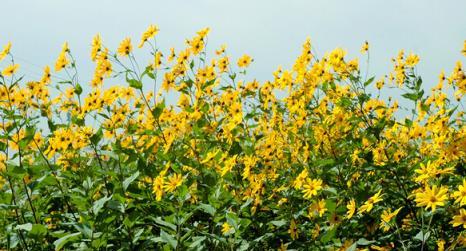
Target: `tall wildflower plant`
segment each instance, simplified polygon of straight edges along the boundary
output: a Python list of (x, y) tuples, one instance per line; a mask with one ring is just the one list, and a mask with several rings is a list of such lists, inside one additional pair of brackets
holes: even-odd
[[(117, 48), (107, 48), (99, 35), (93, 39), (90, 55), (96, 69), (89, 84), (78, 78), (77, 64), (69, 47), (65, 42), (53, 67), (45, 66), (42, 78), (27, 82), (23, 80), (20, 65), (14, 61), (11, 42), (0, 51), (0, 60), (7, 63), (0, 76), (0, 250), (271, 250), (302, 249), (311, 250), (454, 250), (466, 246), (466, 137), (465, 112), (466, 77), (462, 63), (458, 61), (450, 73), (441, 73), (436, 86), (429, 91), (423, 88), (421, 77), (415, 73), (420, 56), (402, 51), (393, 60), (393, 70), (382, 78), (368, 77), (364, 69), (360, 70), (358, 58), (348, 59), (345, 50), (338, 48), (317, 59), (309, 39), (304, 42), (301, 53), (290, 69), (276, 69), (269, 81), (261, 82), (248, 78), (246, 69), (257, 62), (248, 54), (232, 59), (225, 46), (207, 54), (208, 27), (186, 41), (186, 47), (161, 51), (156, 45), (160, 29), (152, 24), (139, 40), (125, 38)], [(389, 88), (399, 89), (408, 109), (406, 119), (397, 113), (402, 108), (395, 98), (382, 99), (379, 94)], [(144, 50), (151, 54), (150, 63), (137, 62), (133, 50)], [(360, 50), (364, 61), (370, 53), (369, 43), (365, 42)], [(171, 105), (164, 100), (170, 91), (178, 100)], [(122, 85), (109, 85), (109, 79), (121, 80)], [(466, 57), (466, 41), (461, 53)]]

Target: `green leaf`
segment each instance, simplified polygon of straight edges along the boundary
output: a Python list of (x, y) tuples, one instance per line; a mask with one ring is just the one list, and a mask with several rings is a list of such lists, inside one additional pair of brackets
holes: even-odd
[(28, 231), (28, 232), (32, 230), (33, 225), (30, 223), (25, 223), (27, 224), (17, 225), (15, 228), (15, 230), (23, 230)]
[(227, 222), (231, 225), (236, 229), (238, 229), (238, 227), (239, 217), (234, 213), (229, 212), (227, 213), (226, 214), (226, 218)]
[(276, 221), (271, 221), (270, 223), (278, 227), (283, 227), (281, 226), (287, 225), (287, 221), (283, 220), (278, 220)]
[(74, 224), (74, 227), (87, 238), (91, 238), (93, 232), (92, 231), (89, 226), (85, 224), (80, 223), (78, 224)]
[(338, 192), (335, 188), (331, 187), (325, 187), (323, 190), (327, 192), (329, 192), (335, 195), (338, 195)]
[(336, 231), (337, 227), (333, 227), (331, 228), (322, 235), (321, 240), (324, 244), (327, 243), (332, 240), (335, 236), (336, 235)]
[(7, 148), (7, 144), (3, 142), (0, 142), (0, 151), (5, 151)]
[(411, 127), (413, 123), (413, 121), (407, 118), (405, 118), (405, 124), (407, 127)]
[(9, 166), (14, 166), (18, 167), (20, 165), (19, 158), (12, 158), (14, 159), (10, 159), (4, 162)]
[(416, 82), (415, 85), (415, 90), (419, 91), (420, 90), (422, 85), (422, 81), (421, 77), (419, 77)]
[(102, 139), (103, 135), (103, 133), (102, 128), (99, 128), (99, 129), (95, 134), (90, 137), (90, 140), (92, 144), (97, 145), (100, 140)]
[(139, 172), (138, 170), (137, 172), (136, 172), (132, 175), (123, 181), (123, 190), (126, 191), (126, 190), (133, 181), (137, 179), (140, 173)]
[(151, 66), (147, 66), (144, 72), (142, 73), (141, 78), (141, 80), (143, 76), (146, 75), (150, 77), (151, 79), (155, 79), (156, 76), (154, 75), (153, 70)]
[(59, 81), (56, 83), (63, 84), (72, 84), (72, 82), (68, 80), (64, 81)]
[[(78, 195), (72, 195), (70, 196), (71, 201), (78, 209), (83, 210), (88, 210), (90, 206), (87, 199), (82, 196)], [(55, 180), (54, 182), (56, 182)]]
[(193, 237), (193, 241), (194, 240), (190, 245), (189, 248), (194, 248), (200, 245), (201, 245), (201, 243), (207, 238), (204, 236), (195, 236), (197, 237)]
[(357, 245), (366, 246), (376, 242), (377, 241), (370, 241), (364, 238), (361, 238), (357, 241)]
[(26, 136), (19, 141), (18, 145), (20, 149), (24, 149), (32, 140), (33, 139), (34, 129), (33, 127), (29, 127), (26, 131)]
[(14, 233), (9, 233), (11, 234), (9, 238), (9, 246), (10, 250), (15, 250), (15, 246), (16, 248), (20, 241), (20, 238), (18, 234)]
[(165, 231), (161, 230), (160, 236), (164, 242), (169, 244), (173, 249), (176, 249), (177, 245), (177, 242), (175, 238), (167, 233)]
[(336, 202), (330, 199), (329, 199), (325, 201), (327, 210), (331, 213), (335, 212), (337, 206)]
[(428, 231), (428, 232), (424, 234), (422, 230), (419, 232), (418, 233), (414, 238), (414, 239), (425, 242), (430, 236), (430, 231)]
[(162, 100), (161, 102), (156, 105), (152, 111), (152, 113), (155, 119), (158, 119), (162, 113), (165, 107), (165, 100)]
[(368, 80), (364, 82), (364, 86), (366, 86), (370, 85), (373, 81), (375, 77), (372, 77), (368, 79)]
[(126, 74), (126, 80), (129, 84), (129, 86), (134, 88), (137, 89), (142, 89), (142, 82), (139, 81), (135, 79), (128, 78), (128, 74)]
[(66, 235), (63, 237), (62, 237), (54, 242), (55, 248), (55, 250), (59, 250), (63, 248), (68, 242), (78, 239), (81, 234), (80, 232), (76, 232), (78, 233), (74, 233)]
[(357, 242), (354, 243), (349, 247), (344, 251), (356, 251), (357, 249), (356, 250), (357, 246)]
[(33, 223), (32, 228), (29, 232), (29, 236), (31, 236), (33, 238), (38, 239), (44, 237), (47, 233), (47, 229), (44, 225), (38, 224), (34, 224)]
[[(19, 178), (20, 178), (24, 177), (26, 173), (27, 173), (25, 169), (19, 166), (12, 166), (14, 167), (9, 167), (7, 173), (9, 174), (7, 175), (13, 176)], [(8, 161), (7, 160), (7, 164), (10, 164), (12, 163), (8, 163)]]
[(316, 167), (317, 166), (331, 166), (335, 164), (335, 160), (333, 159), (320, 159), (315, 162)]
[(251, 203), (252, 205), (252, 203), (254, 200), (250, 198), (248, 199), (247, 199), (245, 203), (244, 202), (242, 206), (241, 204), (240, 211), (244, 212), (243, 211), (248, 208)]
[(236, 250), (240, 251), (243, 251), (250, 250), (250, 245), (247, 241), (243, 240), (241, 243), (240, 247)]
[(137, 242), (140, 238), (143, 232), (144, 232), (144, 228), (140, 228), (142, 229), (137, 230), (135, 234), (134, 235), (132, 242), (133, 243), (137, 243)]
[(175, 231), (176, 231), (177, 226), (173, 224), (165, 221), (163, 220), (159, 217), (157, 218), (155, 218), (154, 221), (159, 225), (167, 227), (172, 230)]
[(110, 200), (111, 199), (113, 195), (112, 195), (108, 197), (106, 196), (94, 202), (92, 210), (95, 215), (98, 215), (98, 211), (99, 213), (100, 209), (102, 209), (106, 202)]
[(418, 93), (418, 99), (422, 99), (423, 96), (425, 92), (424, 90), (420, 90)]
[(125, 208), (124, 204), (123, 204), (119, 201), (115, 200), (111, 200), (107, 202), (107, 207), (111, 209), (119, 211), (119, 212), (123, 213), (125, 212)]
[(56, 128), (56, 126), (53, 122), (52, 120), (48, 120), (48, 122), (47, 120), (48, 126), (51, 132), (54, 132)]
[(188, 187), (184, 184), (178, 188), (178, 190), (179, 198), (184, 201), (189, 200), (187, 199), (191, 198), (191, 195), (190, 195)]
[(418, 94), (416, 93), (406, 93), (402, 94), (403, 97), (410, 100), (415, 101), (418, 99)]
[(79, 95), (81, 94), (83, 90), (80, 84), (78, 82), (75, 87), (75, 92), (78, 96)]
[(132, 79), (127, 80), (129, 81), (130, 88), (131, 87), (132, 87), (136, 89), (141, 89), (142, 87), (142, 83), (139, 81)]
[(204, 83), (202, 87), (204, 89), (214, 84), (216, 80), (217, 79), (214, 79), (210, 80)]
[(0, 209), (3, 210), (11, 210), (17, 208), (19, 208), (19, 206), (17, 205), (4, 204), (0, 204)]
[(212, 205), (208, 204), (201, 203), (198, 207), (200, 209), (204, 212), (210, 214), (212, 216), (214, 216), (216, 212), (216, 210)]

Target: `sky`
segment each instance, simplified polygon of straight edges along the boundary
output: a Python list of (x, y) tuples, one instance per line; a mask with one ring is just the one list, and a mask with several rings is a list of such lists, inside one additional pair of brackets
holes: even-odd
[[(128, 36), (136, 43), (149, 24), (159, 25), (158, 44), (164, 51), (173, 46), (179, 49), (183, 47), (185, 39), (191, 37), (201, 28), (210, 27), (208, 50), (213, 51), (223, 44), (227, 44), (228, 51), (234, 61), (244, 53), (251, 55), (255, 60), (248, 70), (248, 78), (263, 81), (273, 78), (272, 73), (280, 65), (288, 69), (300, 52), (302, 44), (308, 35), (318, 56), (337, 47), (347, 49), (349, 58), (360, 56), (359, 49), (366, 39), (370, 44), (370, 60), (369, 75), (381, 76), (392, 70), (391, 58), (401, 49), (419, 54), (421, 60), (418, 66), (418, 73), (422, 76), (427, 88), (436, 85), (438, 75), (442, 69), (450, 73), (456, 61), (465, 59), (460, 53), (466, 36), (466, 0), (441, 1), (425, 0), (421, 1), (399, 0), (386, 1), (368, 0), (339, 1), (335, 0), (316, 1), (294, 0), (224, 1), (216, 0), (176, 1), (78, 0), (2, 0), (0, 4), (0, 47), (9, 41), (13, 43), (13, 53), (21, 67), (22, 73), (34, 77), (41, 74), (44, 65), (53, 65), (64, 41), (67, 41), (77, 61), (81, 81), (86, 82), (90, 81), (94, 66), (89, 58), (91, 40), (95, 34), (100, 33), (106, 46), (116, 48), (121, 40)], [(1, 62), (0, 67), (4, 67), (7, 63)]]

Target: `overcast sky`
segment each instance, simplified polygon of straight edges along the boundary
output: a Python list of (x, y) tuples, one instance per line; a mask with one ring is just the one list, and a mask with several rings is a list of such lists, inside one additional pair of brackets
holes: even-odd
[[(81, 79), (89, 80), (93, 67), (89, 57), (91, 39), (95, 34), (100, 33), (106, 45), (114, 49), (122, 39), (129, 35), (135, 44), (149, 24), (156, 24), (161, 28), (157, 42), (163, 48), (175, 47), (181, 49), (185, 38), (191, 37), (196, 31), (204, 27), (210, 27), (209, 47), (212, 51), (225, 42), (230, 53), (235, 59), (246, 52), (256, 60), (248, 71), (250, 78), (264, 80), (273, 78), (271, 74), (279, 64), (289, 68), (299, 52), (306, 37), (310, 36), (315, 50), (320, 54), (339, 46), (348, 50), (350, 57), (358, 55), (361, 44), (367, 39), (371, 47), (370, 74), (387, 74), (392, 68), (390, 60), (402, 48), (419, 54), (421, 58), (418, 70), (430, 87), (436, 84), (438, 74), (443, 68), (449, 73), (457, 60), (464, 60), (460, 53), (466, 36), (466, 1), (431, 1), (427, 0), (417, 1), (399, 0), (393, 1), (359, 0), (347, 1), (325, 0), (319, 1), (289, 0), (285, 1), (263, 0), (259, 1), (245, 0), (225, 1), (213, 0), (176, 1), (80, 0), (2, 0), (0, 4), (0, 43), (2, 47), (8, 41), (13, 42), (13, 51), (26, 75), (40, 74), (43, 65), (53, 65), (63, 42), (67, 40), (78, 62)], [(0, 67), (6, 66), (4, 61)]]

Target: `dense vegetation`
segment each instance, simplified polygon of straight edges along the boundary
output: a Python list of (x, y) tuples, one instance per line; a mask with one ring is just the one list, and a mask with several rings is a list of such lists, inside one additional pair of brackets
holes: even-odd
[[(347, 59), (345, 50), (338, 48), (317, 59), (308, 38), (291, 69), (277, 69), (270, 80), (262, 83), (248, 78), (245, 70), (254, 60), (247, 54), (235, 60), (227, 55), (225, 46), (210, 54), (205, 51), (209, 29), (202, 29), (186, 43), (186, 48), (162, 52), (156, 46), (158, 27), (151, 25), (143, 34), (138, 47), (149, 52), (153, 60), (144, 67), (135, 58), (131, 38), (125, 38), (115, 52), (106, 47), (98, 34), (92, 41), (91, 58), (96, 66), (90, 86), (83, 88), (72, 53), (65, 42), (52, 71), (46, 66), (42, 78), (32, 81), (24, 81), (9, 44), (0, 52), (0, 60), (12, 62), (0, 72), (0, 245), (1, 249), (30, 250), (68, 249), (73, 250), (267, 250), (271, 249), (350, 250), (389, 250), (393, 248), (411, 250), (451, 250), (466, 246), (466, 165), (466, 129), (464, 108), (466, 79), (462, 64), (458, 61), (450, 74), (441, 73), (437, 85), (428, 93), (415, 69), (419, 56), (401, 51), (394, 59), (392, 72), (381, 78), (368, 77), (364, 70), (360, 70), (358, 59)], [(401, 108), (395, 98), (383, 99), (379, 95), (388, 88), (398, 89), (409, 114), (400, 115)], [(366, 41), (361, 48), (362, 57), (368, 59), (369, 45)], [(168, 93), (179, 99), (171, 105), (165, 99)], [(113, 78), (127, 83), (121, 85), (107, 84)], [(466, 42), (462, 54), (466, 56)]]

